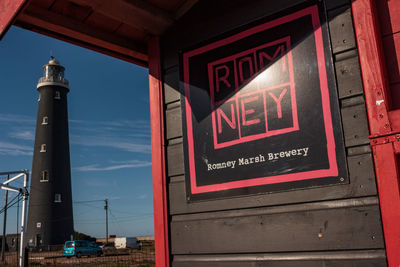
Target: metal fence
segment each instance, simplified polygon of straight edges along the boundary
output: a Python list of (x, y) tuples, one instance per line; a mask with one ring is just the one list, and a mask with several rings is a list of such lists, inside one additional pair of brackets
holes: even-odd
[[(154, 242), (149, 242), (148, 244), (144, 243), (141, 249), (111, 249), (105, 250), (103, 256), (83, 256), (79, 258), (75, 257), (71, 257), (67, 258), (62, 255), (63, 251), (60, 247), (45, 247), (38, 249), (32, 249), (27, 253), (28, 266), (110, 266), (121, 267), (125, 266), (144, 267), (154, 267), (155, 263)], [(0, 266), (18, 266), (17, 252), (7, 252), (5, 255), (5, 261), (0, 262)]]

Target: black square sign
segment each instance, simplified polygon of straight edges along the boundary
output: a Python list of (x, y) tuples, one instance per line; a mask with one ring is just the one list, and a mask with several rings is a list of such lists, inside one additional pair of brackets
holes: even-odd
[(338, 101), (327, 33), (324, 9), (319, 4), (297, 7), (297, 8), (236, 30), (209, 42), (183, 52), (181, 56), (181, 84), (184, 94), (183, 103), (185, 164), (188, 200), (197, 200), (294, 189), (348, 182), (347, 170)]

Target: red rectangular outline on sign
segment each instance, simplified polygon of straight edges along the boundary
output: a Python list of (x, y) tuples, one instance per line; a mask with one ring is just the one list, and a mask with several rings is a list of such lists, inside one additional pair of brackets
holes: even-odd
[[(273, 46), (279, 44), (285, 44), (287, 51), (286, 55), (288, 59), (289, 81), (288, 83), (276, 85), (268, 88), (258, 89), (257, 90), (263, 93), (264, 105), (266, 129), (263, 133), (256, 134), (243, 137), (241, 133), (241, 126), (238, 122), (238, 132), (239, 138), (234, 140), (222, 142), (219, 143), (217, 137), (215, 115), (215, 110), (212, 111), (212, 117), (214, 148), (218, 149), (238, 144), (252, 141), (272, 136), (299, 130), (296, 98), (295, 97), (295, 89), (293, 68), (293, 64), (290, 41), (290, 36), (282, 38), (230, 56), (218, 60), (210, 63), (208, 63), (208, 70), (210, 91), (211, 105), (213, 109), (223, 101), (216, 102), (214, 98), (215, 97), (214, 92), (213, 67), (225, 62), (234, 61), (234, 67), (236, 70), (236, 63), (235, 59), (242, 56), (258, 50), (267, 47)], [(268, 124), (266, 110), (265, 95), (265, 91), (286, 86), (290, 86), (290, 92), (292, 112), (292, 119), (293, 123), (292, 127), (274, 130), (268, 130)], [(239, 98), (255, 92), (253, 91), (248, 93), (240, 94), (238, 89), (239, 89), (237, 78), (235, 74), (235, 95), (222, 102), (228, 102), (235, 101), (237, 108), (237, 121), (240, 122), (238, 107)], [(257, 63), (255, 66), (255, 73), (259, 72)], [(256, 78), (251, 82), (256, 82), (257, 78)], [(256, 57), (254, 60), (257, 61)]]
[[(326, 177), (338, 176), (338, 169), (336, 159), (335, 143), (331, 115), (329, 92), (327, 76), (325, 64), (325, 59), (322, 32), (319, 17), (317, 4), (291, 14), (251, 28), (239, 33), (188, 52), (183, 54), (183, 67), (187, 132), (190, 184), (192, 194), (196, 194), (226, 190), (247, 187), (272, 184)], [(281, 25), (308, 15), (311, 16), (313, 25), (318, 65), (321, 93), (323, 114), (325, 130), (327, 141), (327, 146), (329, 165), (329, 169), (324, 169), (288, 174), (249, 179), (218, 184), (202, 186), (197, 186), (196, 181), (194, 154), (193, 128), (192, 121), (192, 112), (190, 103), (189, 64), (189, 58), (206, 52), (219, 47), (239, 40), (256, 33)]]

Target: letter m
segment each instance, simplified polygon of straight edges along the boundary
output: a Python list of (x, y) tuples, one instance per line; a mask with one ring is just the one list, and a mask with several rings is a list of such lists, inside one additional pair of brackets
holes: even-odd
[[(281, 55), (282, 59), (282, 71), (284, 71), (286, 70), (285, 57), (285, 49), (284, 45), (279, 45), (272, 56), (264, 51), (260, 51), (258, 54), (259, 58), (259, 62), (260, 68), (262, 68), (268, 64), (271, 63), (278, 58), (278, 55)], [(266, 61), (266, 62), (263, 61), (267, 60)]]

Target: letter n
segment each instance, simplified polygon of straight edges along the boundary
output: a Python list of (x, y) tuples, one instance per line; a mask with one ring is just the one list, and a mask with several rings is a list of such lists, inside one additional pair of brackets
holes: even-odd
[(235, 109), (233, 103), (230, 104), (231, 108), (231, 119), (228, 118), (228, 117), (221, 108), (217, 108), (216, 112), (217, 114), (218, 132), (220, 135), (222, 132), (222, 118), (226, 121), (230, 128), (235, 129), (237, 129), (236, 128)]

